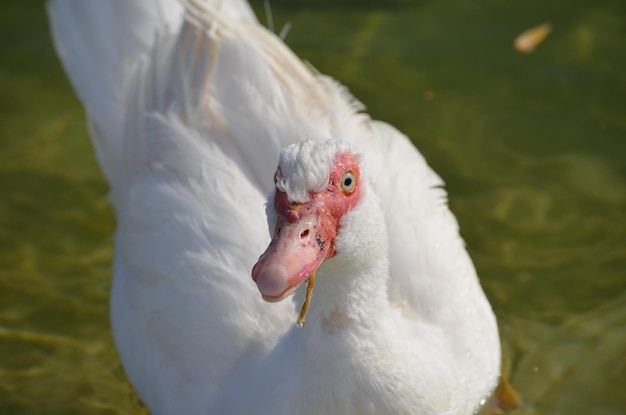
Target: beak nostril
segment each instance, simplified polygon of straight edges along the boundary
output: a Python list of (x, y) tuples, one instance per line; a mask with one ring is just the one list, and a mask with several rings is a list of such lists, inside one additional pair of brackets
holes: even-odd
[(300, 236), (301, 240), (302, 238), (306, 238), (309, 234), (309, 229), (305, 229), (305, 230), (301, 232)]

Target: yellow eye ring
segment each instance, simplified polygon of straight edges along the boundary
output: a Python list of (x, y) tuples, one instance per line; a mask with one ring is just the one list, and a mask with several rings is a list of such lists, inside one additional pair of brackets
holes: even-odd
[(356, 186), (356, 179), (354, 174), (352, 171), (348, 171), (343, 174), (343, 175), (341, 179), (341, 186), (342, 190), (346, 193), (351, 193), (355, 190)]

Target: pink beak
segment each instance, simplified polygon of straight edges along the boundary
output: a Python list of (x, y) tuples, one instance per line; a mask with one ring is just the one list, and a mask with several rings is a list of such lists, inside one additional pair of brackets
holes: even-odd
[[(290, 210), (286, 216), (279, 213), (277, 226), (273, 237), (267, 249), (261, 256), (252, 271), (252, 277), (265, 300), (271, 302), (278, 302), (289, 295), (313, 274), (325, 259), (335, 253), (332, 247), (334, 236), (336, 232), (336, 224), (327, 216), (315, 211), (311, 213), (311, 209), (299, 209), (295, 212)], [(298, 214), (304, 211), (311, 214), (304, 216)]]

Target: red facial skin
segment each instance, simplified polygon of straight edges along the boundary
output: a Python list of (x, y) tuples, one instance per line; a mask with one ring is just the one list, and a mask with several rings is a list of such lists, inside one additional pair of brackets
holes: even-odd
[[(360, 173), (358, 164), (353, 155), (346, 152), (336, 157), (327, 188), (319, 192), (310, 192), (310, 200), (305, 203), (293, 203), (289, 201), (286, 193), (277, 189), (274, 198), (274, 205), (277, 215), (277, 224), (271, 243), (252, 270), (252, 277), (266, 301), (275, 302), (282, 300), (290, 294), (313, 274), (324, 260), (331, 258), (335, 255), (334, 242), (340, 227), (339, 223), (344, 214), (356, 206), (360, 198)], [(347, 172), (352, 172), (354, 179), (354, 187), (350, 192), (343, 189), (341, 181)]]

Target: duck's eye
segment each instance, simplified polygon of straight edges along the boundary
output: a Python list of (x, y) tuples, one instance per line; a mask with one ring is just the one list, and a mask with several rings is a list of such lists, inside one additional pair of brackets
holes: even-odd
[(279, 170), (277, 169), (274, 175), (273, 179), (275, 187), (277, 186), (279, 178)]
[(341, 181), (341, 187), (343, 191), (347, 193), (351, 193), (355, 190), (356, 184), (356, 180), (353, 172), (349, 171), (343, 174)]

